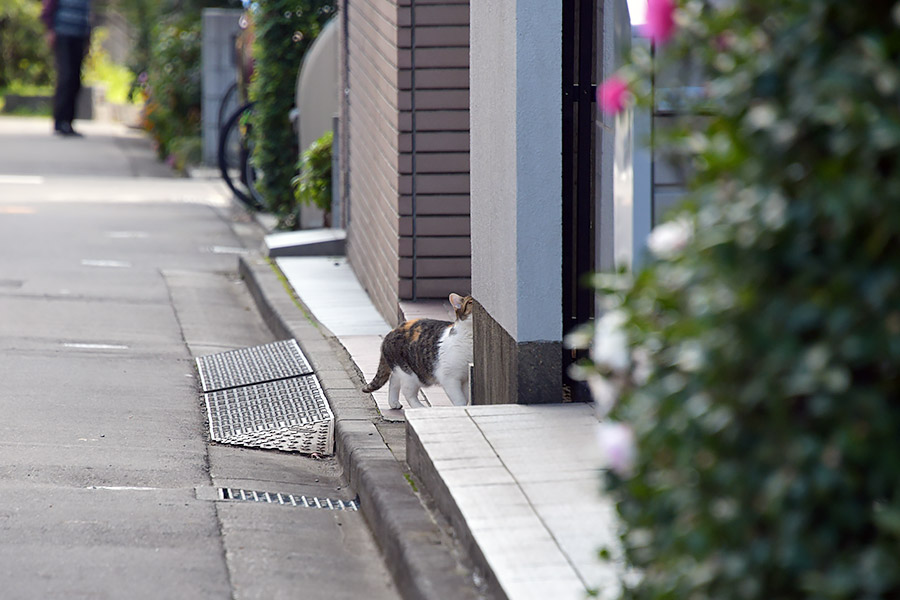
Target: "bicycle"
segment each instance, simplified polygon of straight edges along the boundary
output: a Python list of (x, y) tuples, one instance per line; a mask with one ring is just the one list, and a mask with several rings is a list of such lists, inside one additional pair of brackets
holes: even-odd
[(251, 52), (254, 38), (251, 14), (246, 10), (240, 21), (241, 34), (236, 38), (234, 48), (235, 80), (225, 93), (219, 105), (218, 116), (219, 135), (217, 154), (219, 169), (225, 182), (239, 200), (254, 210), (264, 210), (264, 200), (257, 188), (262, 173), (252, 165), (253, 138), (251, 134), (253, 102), (248, 101), (248, 85), (252, 75), (253, 65)]
[(217, 158), (223, 179), (239, 200), (255, 210), (262, 210), (264, 206), (263, 198), (257, 187), (261, 174), (254, 166), (251, 158), (253, 153), (250, 118), (254, 102), (248, 102), (232, 113), (220, 130)]

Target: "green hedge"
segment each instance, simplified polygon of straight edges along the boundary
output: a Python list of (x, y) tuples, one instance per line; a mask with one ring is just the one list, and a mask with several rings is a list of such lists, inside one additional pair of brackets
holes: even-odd
[(172, 156), (173, 142), (180, 137), (200, 137), (201, 121), (201, 23), (197, 14), (185, 17), (166, 19), (154, 28), (149, 70), (146, 81), (147, 102), (145, 108), (145, 127), (152, 135), (157, 145), (157, 151), (160, 158), (175, 162), (177, 157)]
[(11, 87), (34, 86), (50, 86), (53, 81), (53, 61), (52, 54), (44, 38), (45, 27), (40, 20), (41, 3), (30, 0), (4, 0), (0, 5), (0, 89)]
[(640, 274), (599, 276), (596, 281), (606, 310), (594, 346), (594, 364), (583, 367), (601, 401), (622, 394), (608, 418), (632, 429), (637, 446), (633, 462), (607, 478), (627, 530), (623, 538), (627, 560), (642, 576), (625, 590), (625, 597), (651, 599), (900, 598), (900, 34), (900, 4), (879, 0), (861, 5), (843, 0), (759, 0), (755, 2), (705, 1), (683, 3), (677, 22), (682, 26), (666, 54), (704, 66), (710, 78), (706, 108), (713, 111), (707, 128), (678, 136), (669, 148), (690, 157), (698, 171), (684, 212), (651, 236), (655, 259)]
[(291, 181), (295, 175), (298, 154), (297, 137), (290, 120), (290, 113), (295, 104), (296, 80), (303, 56), (335, 9), (334, 3), (326, 0), (261, 0), (253, 16), (255, 32), (254, 55), (254, 72), (250, 90), (251, 98), (256, 101), (252, 118), (252, 134), (255, 140), (253, 161), (262, 174), (259, 186), (269, 210), (279, 216), (284, 227), (295, 225), (295, 204)]
[(147, 60), (146, 71), (137, 78), (145, 95), (144, 126), (155, 140), (158, 156), (179, 169), (198, 160), (197, 149), (201, 134), (201, 81), (202, 10), (209, 7), (230, 6), (229, 0), (172, 0), (156, 3), (145, 0), (123, 0), (122, 7), (137, 33), (132, 61), (136, 66)]

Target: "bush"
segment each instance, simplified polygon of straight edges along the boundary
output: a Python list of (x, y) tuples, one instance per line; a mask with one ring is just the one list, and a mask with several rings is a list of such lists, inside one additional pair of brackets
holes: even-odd
[(129, 19), (144, 18), (155, 23), (149, 36), (150, 40), (145, 39), (147, 22), (136, 24), (138, 36), (135, 61), (144, 60), (140, 55), (143, 45), (149, 41), (150, 47), (147, 70), (139, 76), (145, 102), (143, 127), (153, 136), (159, 157), (171, 163), (190, 157), (193, 152), (171, 157), (173, 140), (182, 137), (201, 137), (201, 74), (202, 8), (229, 5), (228, 1), (202, 0), (172, 0), (157, 4), (141, 0), (127, 0), (122, 4)]
[(180, 172), (185, 172), (188, 166), (199, 164), (202, 160), (202, 138), (197, 136), (174, 137), (169, 144), (169, 154), (166, 160), (171, 167)]
[(706, 130), (684, 133), (679, 148), (692, 151), (697, 172), (685, 210), (650, 236), (656, 260), (638, 275), (601, 275), (595, 279), (608, 312), (598, 321), (592, 364), (585, 369), (603, 407), (619, 391), (623, 393), (609, 417), (632, 428), (636, 442), (635, 460), (607, 477), (628, 533), (623, 538), (627, 558), (644, 576), (624, 593), (628, 598), (895, 598), (900, 596), (900, 263), (900, 37), (900, 10), (894, 1), (878, 0), (863, 7), (840, 0), (763, 0), (751, 3), (710, 1), (685, 3), (678, 21), (683, 25), (667, 54), (703, 65), (711, 78), (707, 106), (714, 109)]
[(128, 67), (114, 63), (102, 45), (108, 36), (108, 29), (99, 26), (93, 30), (91, 38), (91, 48), (84, 65), (84, 80), (88, 85), (100, 84), (105, 87), (107, 100), (114, 103), (123, 104), (128, 102), (135, 75)]
[(0, 9), (0, 89), (18, 86), (51, 86), (53, 81), (53, 63), (52, 54), (44, 38), (44, 25), (40, 20), (41, 4), (32, 0), (4, 0)]
[(262, 175), (259, 186), (269, 210), (279, 216), (283, 226), (290, 226), (295, 207), (291, 181), (296, 173), (297, 141), (289, 116), (295, 100), (296, 80), (303, 56), (334, 11), (334, 3), (329, 0), (262, 0), (253, 15), (255, 31), (254, 53), (254, 71), (250, 91), (251, 99), (256, 101), (252, 118), (252, 132), (255, 142), (252, 160)]
[(333, 132), (328, 131), (313, 143), (304, 151), (298, 164), (300, 174), (292, 180), (296, 200), (298, 204), (313, 206), (323, 210), (326, 214), (330, 213), (332, 200), (332, 154)]
[(194, 18), (182, 18), (162, 22), (156, 27), (150, 65), (146, 83), (145, 127), (155, 139), (159, 158), (166, 159), (171, 151), (170, 144), (175, 137), (200, 136), (201, 114), (201, 22)]

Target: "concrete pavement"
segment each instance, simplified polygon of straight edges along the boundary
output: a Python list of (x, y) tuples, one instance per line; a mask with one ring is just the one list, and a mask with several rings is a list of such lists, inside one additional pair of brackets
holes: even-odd
[(179, 179), (157, 162), (145, 138), (120, 126), (80, 122), (83, 139), (53, 138), (48, 120), (0, 118), (0, 391), (0, 586), (3, 598), (398, 598), (398, 590), (362, 514), (216, 500), (218, 487), (235, 487), (349, 500), (354, 497), (339, 461), (209, 444), (193, 364), (193, 356), (273, 341), (275, 337), (257, 313), (248, 290), (236, 273), (236, 257), (256, 246), (256, 229), (226, 198), (218, 182)]

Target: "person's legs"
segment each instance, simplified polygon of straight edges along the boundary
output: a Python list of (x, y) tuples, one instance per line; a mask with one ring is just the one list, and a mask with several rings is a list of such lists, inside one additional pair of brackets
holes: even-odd
[(84, 54), (86, 40), (84, 38), (67, 36), (57, 36), (55, 49), (57, 72), (57, 81), (54, 102), (54, 117), (56, 130), (64, 132), (71, 131), (71, 124), (75, 116), (75, 109), (77, 97), (81, 86), (81, 70)]

